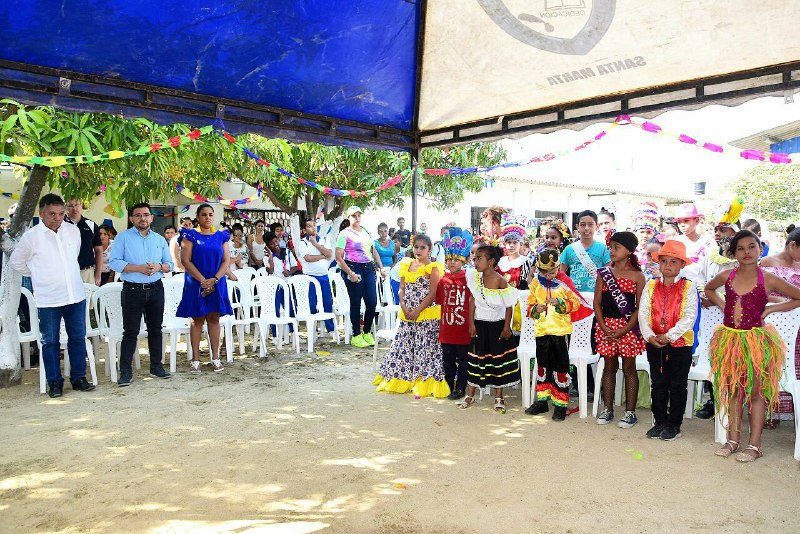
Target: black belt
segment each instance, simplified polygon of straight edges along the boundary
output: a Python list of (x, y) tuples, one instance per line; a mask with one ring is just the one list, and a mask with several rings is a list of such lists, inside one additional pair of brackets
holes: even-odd
[(150, 283), (137, 283), (133, 282), (123, 281), (123, 286), (126, 286), (137, 289), (151, 289), (157, 286), (162, 284), (162, 280), (158, 280)]
[(96, 267), (95, 265), (91, 265), (86, 267), (81, 267), (80, 269), (81, 271), (90, 269)]

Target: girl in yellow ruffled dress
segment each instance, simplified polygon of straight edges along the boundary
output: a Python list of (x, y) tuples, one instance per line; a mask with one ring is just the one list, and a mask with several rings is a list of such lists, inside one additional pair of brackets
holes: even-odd
[(413, 392), (415, 396), (443, 398), (450, 394), (450, 389), (445, 379), (441, 346), (438, 340), (441, 310), (435, 299), (438, 282), (445, 270), (443, 265), (430, 260), (432, 244), (430, 238), (424, 235), (416, 235), (413, 246), (414, 258), (406, 258), (401, 261), (398, 274), (401, 278), (399, 324), (397, 333), (374, 381), (378, 391), (400, 393)]

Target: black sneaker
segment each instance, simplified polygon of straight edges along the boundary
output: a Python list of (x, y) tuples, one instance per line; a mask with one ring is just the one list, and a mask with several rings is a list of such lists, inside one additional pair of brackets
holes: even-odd
[(461, 390), (455, 390), (451, 392), (451, 393), (447, 398), (450, 400), (458, 400), (462, 399), (465, 395), (465, 392)]
[(552, 416), (552, 420), (557, 421), (564, 421), (566, 417), (566, 407), (560, 406), (554, 406), (553, 414)]
[(91, 383), (84, 377), (80, 377), (80, 378), (72, 382), (72, 386), (74, 390), (81, 391), (91, 391), (95, 389), (95, 385)]
[(714, 417), (714, 406), (713, 402), (709, 400), (703, 407), (695, 412), (695, 417), (702, 419), (710, 419)]
[(549, 411), (549, 406), (546, 400), (537, 400), (528, 407), (525, 411), (526, 414), (531, 415), (535, 415), (545, 413)]
[(676, 439), (681, 436), (680, 428), (672, 426), (667, 426), (661, 434), (660, 438), (665, 441), (671, 441)]
[(167, 379), (171, 378), (172, 374), (168, 372), (162, 367), (158, 367), (160, 368), (151, 369), (150, 371), (150, 375), (154, 377), (163, 379)]
[(651, 429), (646, 432), (646, 437), (653, 439), (661, 439), (662, 432), (665, 430), (666, 426), (664, 424), (656, 423)]
[(53, 398), (57, 398), (63, 396), (63, 383), (57, 382), (49, 382), (48, 385), (49, 385), (48, 392), (49, 397)]
[(132, 373), (130, 372), (122, 372), (118, 380), (118, 386), (120, 387), (130, 386), (133, 380)]

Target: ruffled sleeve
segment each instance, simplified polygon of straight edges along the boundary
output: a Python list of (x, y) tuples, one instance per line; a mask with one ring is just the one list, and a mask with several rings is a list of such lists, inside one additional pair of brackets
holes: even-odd
[(434, 269), (438, 271), (440, 277), (444, 276), (446, 269), (442, 263), (438, 262), (431, 262), (426, 266), (427, 274), (431, 275)]
[(222, 242), (230, 241), (231, 237), (231, 233), (229, 229), (225, 229), (218, 232), (220, 233), (222, 238)]
[(196, 243), (196, 238), (197, 234), (196, 230), (192, 229), (181, 228), (178, 238), (178, 244), (181, 245), (183, 239), (186, 239), (193, 244)]
[(497, 294), (500, 299), (505, 307), (511, 307), (516, 305), (519, 298), (517, 289), (509, 285), (505, 288), (497, 290)]
[[(398, 271), (398, 275), (400, 279), (404, 279), (408, 284), (416, 280), (418, 276), (418, 271), (410, 274), (409, 269), (414, 260), (411, 258), (405, 258), (400, 261)], [(413, 280), (409, 279), (413, 276)]]

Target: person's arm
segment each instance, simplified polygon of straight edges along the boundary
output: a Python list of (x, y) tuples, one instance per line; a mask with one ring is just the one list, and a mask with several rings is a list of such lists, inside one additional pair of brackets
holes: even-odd
[(99, 232), (99, 226), (95, 224), (94, 227), (93, 238), (92, 242), (95, 258), (95, 285), (100, 286), (103, 264), (103, 250)]
[(598, 274), (596, 279), (593, 306), (598, 325), (601, 331), (607, 336), (611, 335), (612, 330), (608, 328), (605, 324), (601, 306), (602, 300), (602, 289), (604, 285), (602, 277)]
[(644, 340), (652, 345), (660, 348), (661, 346), (655, 338), (655, 334), (651, 327), (650, 320), (651, 313), (650, 296), (650, 284), (646, 284), (642, 292), (638, 313), (639, 326), (641, 334)]
[(31, 257), (33, 249), (30, 242), (30, 239), (26, 239), (24, 234), (18, 242), (11, 254), (8, 264), (9, 267), (25, 276), (31, 277), (31, 273), (27, 263)]
[(298, 266), (296, 260), (293, 262), (294, 253), (287, 247), (286, 255), (287, 255), (285, 263), (290, 267), (288, 269), (284, 269), (283, 273), (285, 277), (293, 276), (298, 270)]
[[(348, 266), (345, 261), (345, 252), (344, 248), (337, 245), (336, 252), (336, 261), (340, 268), (346, 275), (349, 280), (354, 283), (358, 282), (358, 276)], [(402, 287), (402, 279), (401, 281), (401, 289)], [(402, 295), (401, 297), (401, 303), (402, 301)]]
[(731, 273), (724, 271), (715, 276), (713, 279), (706, 283), (704, 290), (706, 298), (711, 304), (724, 309), (725, 303), (724, 299), (715, 291), (725, 283)]
[[(308, 262), (318, 261), (324, 259), (332, 260), (334, 255), (332, 250), (324, 246), (314, 235), (308, 238), (308, 243), (317, 250), (320, 254), (305, 254), (304, 260)], [(305, 251), (307, 247), (301, 247)]]
[(174, 265), (168, 243), (165, 239), (162, 243), (162, 252), (160, 265), (162, 273), (168, 273), (174, 271)]
[(415, 320), (422, 311), (429, 307), (435, 300), (437, 288), (441, 277), (439, 272), (438, 267), (433, 267), (430, 274), (430, 287), (428, 293), (425, 295), (420, 303), (412, 312)]
[(399, 298), (400, 307), (403, 313), (404, 317), (410, 320), (409, 317), (412, 312), (406, 305), (404, 295), (405, 297), (405, 280), (402, 276), (400, 279)]
[(174, 270), (184, 270), (184, 267), (182, 263), (181, 255), (177, 237), (174, 237), (170, 242), (169, 246), (171, 255), (174, 260)]
[(274, 256), (269, 248), (270, 247), (265, 247), (265, 254), (264, 258), (261, 263), (268, 273), (269, 274), (274, 274)]
[(206, 289), (205, 285), (208, 285), (206, 279), (192, 262), (193, 242), (186, 238), (183, 238), (181, 246), (181, 260), (186, 273), (187, 274), (199, 282), (204, 289)]
[(376, 248), (373, 243), (371, 249), (374, 261), (377, 266), (379, 271), (382, 278), (385, 278), (386, 273), (383, 271), (383, 267), (382, 262)]
[(229, 242), (225, 241), (222, 245), (223, 251), (223, 257), (220, 266), (215, 274), (214, 280), (218, 281), (223, 277), (227, 271), (230, 265), (230, 253)]
[(477, 333), (475, 321), (475, 302), (474, 297), (470, 292), (469, 299), (469, 319), (468, 317), (469, 325), (469, 331), (470, 337), (476, 337)]
[(508, 306), (510, 307), (506, 307), (505, 316), (505, 320), (503, 329), (500, 335), (500, 339), (509, 339), (512, 334), (510, 327), (511, 322), (513, 314), (513, 306)]
[(644, 275), (640, 272), (634, 274), (636, 282), (636, 298), (634, 311), (624, 327), (616, 331), (615, 339), (618, 339), (634, 329), (634, 328), (638, 323), (638, 308), (645, 283)]
[(788, 297), (790, 299), (780, 303), (768, 305), (762, 314), (762, 319), (767, 317), (771, 313), (790, 311), (800, 306), (800, 288), (791, 284), (780, 278), (770, 273), (764, 273), (765, 283), (765, 287), (768, 293), (778, 292)]

